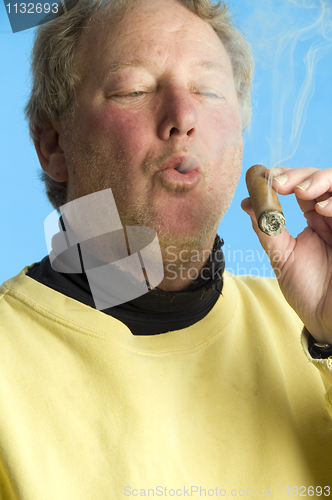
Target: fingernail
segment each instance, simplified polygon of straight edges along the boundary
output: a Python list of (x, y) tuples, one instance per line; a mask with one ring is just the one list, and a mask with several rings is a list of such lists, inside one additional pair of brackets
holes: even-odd
[(317, 204), (322, 208), (324, 208), (330, 201), (330, 199), (329, 199), (322, 201)]
[(270, 175), (271, 173), (272, 177), (274, 177), (278, 176), (282, 174), (282, 169), (278, 167), (275, 168), (274, 168), (270, 170)]
[(280, 185), (284, 185), (288, 180), (288, 175), (285, 174), (278, 176), (273, 179), (276, 180)]
[(308, 179), (306, 180), (297, 186), (295, 187), (297, 187), (304, 191), (305, 190), (309, 187), (312, 181), (312, 179)]

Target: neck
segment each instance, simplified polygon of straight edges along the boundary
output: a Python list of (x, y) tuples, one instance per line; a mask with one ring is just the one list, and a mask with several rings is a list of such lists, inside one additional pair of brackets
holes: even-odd
[[(128, 235), (124, 238), (122, 230), (102, 235), (95, 239), (88, 240), (81, 244), (81, 250), (84, 246), (91, 255), (103, 262), (116, 262), (117, 267), (131, 273), (138, 281), (142, 279), (142, 269), (128, 268), (128, 262), (121, 261), (127, 250), (131, 249), (131, 253), (149, 247), (150, 251), (144, 255), (148, 257), (150, 272), (153, 267), (158, 270), (161, 256), (164, 276), (157, 288), (164, 291), (181, 291), (187, 289), (191, 284), (208, 279), (212, 258), (215, 253), (214, 244), (216, 240), (216, 233), (208, 238), (201, 237), (188, 240), (182, 239), (176, 241), (159, 237), (159, 245), (160, 251), (156, 251), (156, 246), (148, 246), (155, 234), (153, 230), (139, 227), (140, 231), (132, 237), (130, 242), (134, 242), (134, 247), (128, 244)], [(147, 282), (149, 282), (148, 275), (143, 266), (143, 273)]]
[(164, 277), (158, 288), (165, 291), (180, 291), (185, 289), (196, 282), (207, 277), (209, 265), (211, 265), (211, 261), (213, 246), (216, 236), (214, 235), (205, 245), (201, 245), (200, 248), (190, 246), (184, 247), (178, 247), (175, 245), (169, 245), (165, 248), (162, 248), (162, 252), (164, 268)]

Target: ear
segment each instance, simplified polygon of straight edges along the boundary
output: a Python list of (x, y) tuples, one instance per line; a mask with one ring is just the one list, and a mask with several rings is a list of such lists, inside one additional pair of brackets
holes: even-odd
[(36, 151), (41, 165), (44, 171), (53, 179), (58, 182), (66, 182), (68, 179), (68, 172), (64, 153), (62, 145), (62, 132), (60, 124), (56, 122), (50, 121), (48, 127), (38, 129), (38, 138), (34, 140)]

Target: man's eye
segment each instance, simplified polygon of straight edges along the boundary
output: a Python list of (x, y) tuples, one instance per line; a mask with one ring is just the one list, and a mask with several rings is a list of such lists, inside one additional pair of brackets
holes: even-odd
[(201, 94), (207, 97), (216, 98), (218, 98), (218, 95), (212, 92), (201, 92)]
[(115, 93), (110, 97), (112, 97), (116, 99), (126, 100), (131, 99), (137, 99), (145, 95), (147, 93), (144, 91), (132, 91), (134, 92), (122, 93)]
[(220, 99), (221, 97), (221, 95), (219, 93), (212, 90), (205, 89), (201, 88), (198, 88), (193, 92), (200, 96), (213, 99)]
[(125, 96), (123, 97), (139, 97), (145, 94), (145, 92), (141, 91), (137, 91), (129, 93)]

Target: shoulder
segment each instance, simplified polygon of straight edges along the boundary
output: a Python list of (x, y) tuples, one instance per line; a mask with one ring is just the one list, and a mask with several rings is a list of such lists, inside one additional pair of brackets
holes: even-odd
[(224, 274), (225, 288), (229, 288), (237, 292), (241, 296), (254, 298), (255, 296), (257, 300), (264, 300), (268, 297), (273, 298), (278, 301), (285, 302), (285, 300), (280, 289), (276, 278), (263, 278), (250, 275), (242, 275), (236, 276), (226, 271)]
[(236, 303), (236, 308), (237, 312), (258, 320), (260, 318), (266, 321), (281, 325), (296, 325), (296, 329), (302, 328), (302, 322), (294, 311), (287, 302), (283, 295), (275, 278), (264, 278), (247, 275), (235, 276), (225, 271), (223, 294), (231, 296)]

